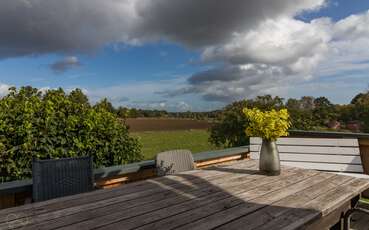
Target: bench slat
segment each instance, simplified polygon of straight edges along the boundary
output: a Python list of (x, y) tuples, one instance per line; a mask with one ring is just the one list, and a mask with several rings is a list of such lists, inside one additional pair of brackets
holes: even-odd
[[(288, 153), (305, 153), (320, 154), (341, 155), (353, 155), (360, 156), (360, 151), (359, 147), (331, 147), (311, 146), (294, 146), (278, 145), (278, 148), (279, 152)], [(253, 152), (259, 152), (261, 147), (261, 143), (260, 145), (250, 145), (250, 151)]]
[[(358, 165), (361, 165), (361, 160), (360, 156), (334, 156), (330, 155), (308, 154), (298, 154), (284, 153), (280, 153), (280, 160), (282, 161), (286, 161), (307, 162), (328, 163), (353, 164)], [(259, 153), (253, 152), (251, 154), (251, 158), (254, 159), (259, 159)]]
[[(327, 138), (280, 138), (276, 141), (278, 145), (287, 145), (308, 146), (332, 146), (351, 147), (357, 147), (358, 145), (358, 141), (357, 139), (353, 139)], [(261, 144), (262, 140), (261, 138), (257, 137), (251, 137), (250, 140), (250, 144)]]

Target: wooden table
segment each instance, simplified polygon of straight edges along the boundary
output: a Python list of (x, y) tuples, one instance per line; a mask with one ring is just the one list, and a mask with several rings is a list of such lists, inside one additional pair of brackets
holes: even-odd
[(258, 172), (257, 167), (258, 162), (250, 160), (245, 160), (200, 170), (196, 170), (176, 175), (157, 178), (124, 185), (113, 189), (99, 190), (93, 192), (46, 201), (3, 210), (0, 211), (0, 229), (9, 229), (23, 227), (22, 229), (112, 229), (256, 229), (295, 229), (303, 227), (310, 229), (321, 229), (338, 221), (342, 212), (348, 208), (352, 199), (356, 197), (363, 191), (369, 188), (369, 180), (303, 169), (284, 167), (280, 176), (267, 176)]

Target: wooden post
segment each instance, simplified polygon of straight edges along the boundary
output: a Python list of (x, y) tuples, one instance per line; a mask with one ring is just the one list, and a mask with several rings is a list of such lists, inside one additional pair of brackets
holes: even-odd
[[(360, 152), (364, 174), (365, 174), (369, 175), (369, 139), (359, 139)], [(367, 190), (362, 193), (362, 195), (363, 197), (368, 198), (369, 196), (369, 190)]]
[(364, 171), (365, 174), (369, 175), (369, 139), (359, 139), (360, 152), (361, 154), (362, 163)]

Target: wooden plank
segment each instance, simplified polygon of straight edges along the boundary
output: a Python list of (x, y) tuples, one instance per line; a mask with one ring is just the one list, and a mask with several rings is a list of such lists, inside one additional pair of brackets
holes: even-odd
[(233, 161), (240, 160), (243, 158), (243, 155), (236, 155), (234, 156), (224, 157), (222, 158), (211, 160), (200, 162), (196, 162), (196, 167), (205, 167), (211, 165), (225, 162), (229, 161)]
[[(160, 223), (160, 219), (169, 220), (171, 219), (167, 217), (178, 215), (176, 214), (191, 213), (190, 210), (218, 202), (235, 202), (238, 200), (234, 197), (241, 195), (241, 194), (261, 186), (277, 181), (279, 179), (276, 177), (270, 177), (265, 180), (264, 175), (258, 173), (250, 175), (243, 177), (245, 178), (240, 178), (239, 183), (234, 187), (231, 181), (225, 184), (226, 188), (221, 188), (223, 196), (216, 199), (212, 199), (215, 194), (208, 196), (201, 199), (196, 199), (196, 198), (184, 203), (166, 207), (141, 215), (131, 218), (125, 218), (120, 221), (105, 227), (109, 229), (119, 228), (119, 226), (123, 226), (127, 229), (132, 229), (144, 225), (146, 229), (152, 229), (160, 228), (160, 226), (164, 226), (169, 229), (170, 223)], [(294, 175), (297, 172), (293, 169), (288, 169), (283, 172), (283, 174), (285, 177)], [(191, 215), (189, 217), (185, 217), (184, 219), (193, 218), (195, 217)], [(150, 225), (151, 222), (155, 222), (154, 226)], [(218, 184), (215, 186), (219, 186)]]
[[(129, 205), (134, 206), (154, 201), (163, 199), (174, 195), (172, 192), (160, 192), (163, 190), (158, 189), (156, 193), (151, 195), (149, 194), (143, 197), (139, 196), (133, 195), (138, 193), (134, 193), (129, 195), (120, 196), (99, 201), (89, 204), (85, 204), (62, 209), (58, 211), (43, 213), (38, 215), (25, 217), (26, 218), (17, 219), (10, 223), (15, 226), (19, 223), (23, 223), (25, 219), (31, 219), (33, 224), (41, 222), (58, 218), (63, 218), (67, 215), (69, 215), (80, 212), (85, 212), (89, 210), (93, 210), (102, 207), (110, 207), (115, 205), (124, 203), (125, 206)], [(186, 190), (195, 189), (190, 186), (174, 186), (173, 190), (174, 189)], [(114, 208), (109, 210), (111, 212), (115, 212)]]
[[(280, 152), (279, 154), (281, 161), (285, 161), (304, 162), (309, 162), (328, 163), (349, 164), (361, 165), (361, 160), (360, 156), (352, 156), (330, 155), (308, 154), (302, 154), (284, 153)], [(258, 160), (259, 158), (259, 154), (253, 153), (251, 153), (252, 159)]]
[(205, 152), (197, 153), (193, 155), (195, 162), (211, 160), (220, 158), (225, 157), (236, 155), (241, 155), (245, 154), (249, 152), (249, 150), (248, 146), (243, 146), (239, 147), (236, 147), (218, 150), (214, 150), (209, 152)]
[[(99, 190), (92, 192), (54, 199), (42, 202), (34, 203), (19, 207), (11, 208), (4, 210), (0, 210), (0, 223), (30, 216), (45, 213), (52, 212), (52, 211), (84, 204), (124, 195), (125, 194), (130, 194), (142, 191), (151, 191), (155, 193), (152, 189), (157, 189), (156, 185), (152, 183), (146, 183), (151, 181), (155, 182), (168, 183), (168, 185), (189, 180), (184, 177), (175, 175), (170, 175), (172, 176), (163, 177), (145, 181), (141, 181), (112, 189), (103, 190)], [(210, 167), (208, 170), (197, 170), (190, 172), (194, 176), (198, 176), (202, 175), (206, 178), (222, 174), (218, 171), (212, 171)], [(220, 167), (243, 167), (254, 166), (257, 164), (252, 161), (244, 161), (231, 164), (224, 164)], [(7, 217), (10, 213), (15, 213), (18, 215), (12, 215), (11, 218)], [(183, 175), (189, 174), (188, 172), (178, 174)]]
[(328, 216), (348, 201), (369, 187), (369, 180), (358, 179), (354, 178), (336, 187), (328, 192), (322, 194), (316, 198), (304, 204), (301, 208), (288, 211), (288, 212), (283, 215), (276, 218), (261, 227), (260, 229), (264, 229), (266, 230), (272, 228), (277, 230), (280, 229), (295, 229), (300, 228), (307, 227), (317, 221)]
[[(244, 184), (245, 188), (245, 192), (238, 194), (231, 194), (232, 196), (230, 198), (221, 200), (217, 202), (213, 202), (209, 204), (172, 216), (168, 218), (145, 225), (138, 229), (160, 229), (160, 227), (164, 226), (169, 229), (176, 228), (183, 225), (195, 222), (197, 220), (211, 216), (226, 209), (230, 209), (231, 208), (245, 203), (249, 200), (251, 200), (266, 194), (270, 192), (279, 190), (289, 184), (294, 183), (317, 174), (317, 172), (308, 171), (297, 169), (292, 169), (292, 175), (282, 171), (283, 175), (274, 177), (268, 177), (264, 176), (261, 180), (255, 181), (256, 184), (250, 183)], [(119, 225), (119, 223), (115, 223), (117, 224), (111, 226), (107, 226), (108, 229), (113, 229)], [(191, 225), (190, 224), (189, 228), (196, 227)], [(250, 186), (252, 186), (250, 190)]]
[[(143, 205), (132, 208), (128, 208), (123, 206), (115, 208), (113, 212), (107, 212), (104, 210), (99, 209), (93, 219), (78, 223), (72, 226), (67, 226), (66, 229), (87, 229), (93, 226), (100, 226), (108, 223), (112, 223), (116, 222), (120, 220), (126, 219), (131, 217), (140, 216), (146, 213), (151, 213), (156, 210), (187, 202), (200, 197), (200, 195), (192, 193), (190, 194), (183, 194), (183, 191), (179, 192), (178, 190), (178, 196), (170, 199), (164, 199), (160, 201), (147, 204), (148, 205)], [(235, 178), (234, 181), (227, 177), (224, 181), (228, 186), (233, 185), (226, 190), (231, 189), (237, 191), (241, 191), (245, 186), (245, 182), (248, 183), (243, 178), (251, 179), (250, 177), (255, 176), (254, 180), (263, 175), (256, 175), (257, 171), (253, 171), (251, 175), (247, 176), (245, 172), (242, 178)], [(210, 199), (212, 195), (219, 196), (219, 193), (224, 193), (222, 184), (216, 183), (217, 187), (204, 181), (204, 184), (209, 194), (202, 194), (201, 197), (206, 200)], [(85, 215), (85, 212), (80, 213), (78, 217), (81, 217), (81, 215)], [(66, 218), (64, 217), (61, 221), (65, 222)], [(229, 196), (228, 191), (224, 195)]]
[[(92, 226), (97, 226), (111, 222), (114, 222), (118, 220), (136, 216), (141, 220), (144, 218), (140, 215), (148, 212), (151, 213), (157, 209), (169, 207), (171, 203), (175, 204), (179, 203), (184, 204), (183, 207), (192, 208), (193, 205), (198, 205), (199, 202), (211, 202), (215, 200), (225, 198), (229, 195), (223, 191), (220, 187), (215, 187), (205, 184), (203, 189), (196, 191), (183, 191), (185, 190), (178, 191), (172, 197), (163, 197), (160, 199), (152, 200), (152, 202), (146, 202), (146, 204), (137, 204), (131, 205), (126, 203), (122, 204), (117, 204), (107, 207), (84, 211), (73, 215), (64, 216), (62, 218), (52, 221), (43, 222), (39, 225), (34, 225), (30, 226), (30, 229), (34, 228), (41, 229), (48, 229), (57, 228), (65, 226), (66, 229), (87, 229)], [(217, 181), (217, 185), (220, 186), (224, 183), (231, 183), (232, 185), (231, 189), (234, 191), (242, 190), (244, 186), (245, 180), (241, 180), (246, 176), (235, 178), (226, 177), (221, 181)], [(185, 205), (187, 203), (192, 201), (192, 205)], [(78, 224), (74, 226), (68, 226), (74, 223)], [(178, 207), (173, 211), (179, 211)], [(137, 200), (137, 202), (141, 202), (141, 200)], [(127, 229), (126, 224), (124, 229)], [(252, 179), (256, 180), (257, 178)]]
[(342, 222), (340, 223), (338, 222), (343, 221), (343, 216), (351, 207), (351, 202), (350, 200), (340, 204), (340, 207), (334, 210), (326, 216), (323, 218), (321, 218), (313, 223), (306, 226), (306, 230), (326, 229), (330, 229), (331, 228), (335, 225), (338, 224), (342, 224)]
[(362, 146), (369, 146), (369, 136), (365, 138), (359, 138), (359, 145)]
[[(151, 187), (155, 185), (156, 189), (148, 190), (143, 190), (139, 192), (131, 193), (133, 192), (126, 192), (122, 195), (117, 197), (109, 198), (98, 201), (73, 206), (52, 211), (45, 212), (45, 209), (41, 209), (40, 213), (36, 212), (39, 210), (33, 210), (31, 218), (33, 225), (47, 220), (57, 219), (55, 218), (63, 217), (63, 222), (66, 215), (69, 215), (88, 210), (92, 210), (103, 207), (116, 204), (120, 204), (124, 210), (124, 205), (132, 205), (133, 202), (136, 206), (140, 205), (140, 202), (149, 202), (153, 200), (161, 200), (166, 197), (176, 195), (176, 191), (187, 191), (194, 190), (207, 186), (203, 183), (203, 179), (190, 175), (180, 174), (176, 176), (163, 177), (160, 182), (153, 180), (148, 180), (147, 183), (151, 183)], [(207, 178), (210, 182), (217, 179), (231, 179), (234, 177), (244, 176), (240, 173), (208, 170), (210, 171), (205, 170), (202, 172), (212, 175), (216, 172), (217, 177), (213, 177)], [(241, 164), (237, 164), (231, 167), (247, 169), (247, 168), (254, 169), (256, 168), (256, 162), (250, 161)], [(17, 227), (17, 223), (23, 223), (24, 218), (30, 218), (28, 217), (19, 218), (10, 223)], [(178, 178), (182, 177), (187, 180), (181, 181), (172, 180)], [(110, 213), (115, 210), (113, 209), (105, 213)], [(151, 195), (149, 200), (145, 198)], [(204, 174), (199, 174), (206, 178)], [(162, 189), (167, 187), (167, 190)], [(226, 169), (228, 166), (224, 166)], [(169, 180), (166, 183), (165, 180)]]
[(355, 172), (362, 173), (363, 169), (361, 165), (338, 164), (322, 163), (299, 162), (295, 162), (281, 161), (281, 164), (284, 165), (288, 166), (297, 167), (308, 169), (313, 169), (318, 170), (329, 171), (348, 172)]
[(326, 180), (323, 180), (322, 182), (314, 184), (308, 188), (287, 197), (266, 207), (255, 212), (249, 215), (244, 216), (236, 220), (224, 225), (219, 228), (219, 230), (231, 230), (242, 229), (243, 226), (248, 226), (249, 229), (253, 229), (264, 225), (288, 212), (288, 211), (303, 207), (305, 203), (306, 203), (335, 188), (339, 185), (348, 182), (349, 180), (353, 180), (353, 178), (336, 175), (332, 174), (331, 176), (327, 176)]
[[(337, 155), (351, 155), (360, 156), (360, 150), (358, 146), (356, 147), (342, 147), (320, 146), (304, 146), (284, 145), (277, 145), (278, 149), (280, 153), (297, 153), (295, 154), (302, 153), (320, 154)], [(260, 145), (250, 145), (250, 152), (260, 152), (261, 147), (261, 143)]]
[[(359, 146), (357, 138), (351, 138), (353, 139), (347, 138), (342, 139), (340, 138), (278, 138), (277, 143), (277, 145), (286, 145), (307, 146), (331, 146), (352, 147), (357, 147)], [(257, 137), (251, 137), (250, 140), (250, 145), (258, 144), (262, 144), (262, 139)]]
[(157, 174), (156, 173), (155, 169), (146, 169), (141, 171), (137, 173), (128, 174), (124, 176), (120, 176), (116, 177), (103, 179), (96, 181), (96, 187), (99, 188), (104, 188), (108, 186), (114, 185), (118, 185), (129, 182), (134, 181), (141, 180), (153, 177)]
[(320, 173), (313, 176), (302, 177), (301, 180), (297, 180), (290, 183), (286, 183), (289, 179), (282, 181), (283, 186), (276, 190), (266, 193), (261, 196), (256, 197), (256, 199), (246, 200), (239, 205), (223, 210), (222, 211), (183, 226), (176, 229), (195, 229), (199, 230), (212, 229), (230, 222), (250, 213), (254, 212), (267, 206), (283, 198), (296, 193), (305, 189), (313, 184), (323, 181), (329, 177), (331, 177), (326, 174)]
[[(369, 145), (365, 145), (363, 144), (362, 146), (362, 140), (360, 140), (360, 149), (362, 161), (363, 166), (365, 174), (369, 174)], [(368, 141), (369, 143), (369, 140), (367, 140)]]
[(349, 176), (357, 178), (369, 179), (369, 175), (358, 173), (347, 173), (335, 172), (331, 172), (339, 175)]

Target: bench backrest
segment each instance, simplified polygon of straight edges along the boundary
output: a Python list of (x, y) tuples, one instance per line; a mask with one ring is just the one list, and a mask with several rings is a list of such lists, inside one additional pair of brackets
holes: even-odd
[[(337, 172), (348, 172), (363, 173), (363, 170), (358, 140), (356, 139), (328, 138), (279, 138), (277, 141), (277, 145), (280, 155), (281, 164), (290, 166), (303, 168)], [(262, 139), (258, 137), (250, 137), (250, 149), (251, 159), (259, 159), (259, 155), (262, 142)]]

